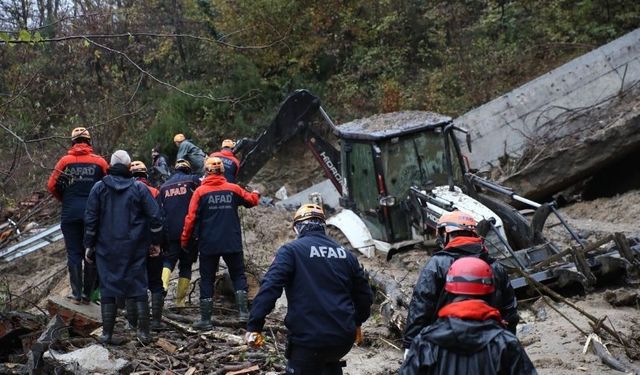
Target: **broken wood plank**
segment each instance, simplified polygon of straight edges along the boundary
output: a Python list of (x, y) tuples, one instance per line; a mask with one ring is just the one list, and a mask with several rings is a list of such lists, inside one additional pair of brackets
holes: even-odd
[(163, 350), (171, 354), (175, 353), (177, 351), (178, 347), (167, 340), (163, 338), (159, 338), (156, 342), (156, 345), (160, 346)]
[(252, 366), (243, 368), (235, 370), (234, 371), (234, 367), (240, 367), (238, 366), (225, 366), (225, 369), (229, 372), (226, 372), (226, 375), (239, 375), (250, 374), (260, 370), (259, 366), (258, 365), (254, 365)]
[(47, 304), (47, 310), (51, 316), (58, 315), (64, 320), (65, 324), (71, 326), (72, 330), (78, 334), (85, 337), (90, 336), (91, 332), (102, 325), (100, 309), (96, 304), (82, 305), (75, 305), (68, 298), (57, 296), (53, 296), (48, 299)]

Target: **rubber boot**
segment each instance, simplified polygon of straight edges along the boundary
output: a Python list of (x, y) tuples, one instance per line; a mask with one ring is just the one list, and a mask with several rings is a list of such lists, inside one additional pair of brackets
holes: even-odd
[(142, 302), (138, 300), (135, 304), (137, 309), (137, 337), (142, 343), (146, 345), (152, 342), (152, 338), (150, 334), (149, 309), (149, 305), (147, 301)]
[(151, 319), (150, 326), (151, 330), (161, 330), (164, 328), (164, 324), (162, 322), (162, 313), (164, 302), (164, 295), (163, 291), (158, 293), (153, 293), (151, 296)]
[(82, 263), (76, 265), (68, 265), (69, 277), (70, 281), (71, 293), (68, 297), (75, 304), (80, 304), (82, 297)]
[(162, 271), (161, 279), (162, 281), (163, 288), (165, 291), (169, 291), (168, 290), (170, 278), (172, 271), (170, 268), (164, 267)]
[(238, 319), (241, 321), (246, 321), (249, 319), (248, 302), (247, 291), (240, 290), (235, 292), (236, 303), (238, 310)]
[(82, 297), (82, 303), (88, 305), (91, 301), (91, 294), (95, 288), (97, 277), (97, 270), (95, 264), (86, 264), (85, 262), (84, 271)]
[(135, 299), (125, 299), (125, 315), (127, 322), (126, 328), (129, 330), (135, 330), (137, 327), (137, 308)]
[(185, 305), (185, 300), (190, 283), (190, 279), (181, 277), (178, 281), (176, 293), (176, 297), (175, 304), (178, 307), (184, 307)]
[(99, 338), (99, 342), (106, 345), (111, 343), (116, 319), (117, 309), (116, 304), (101, 304), (102, 327), (102, 334)]
[(213, 329), (213, 324), (211, 320), (212, 313), (213, 307), (213, 298), (209, 298), (200, 300), (200, 308), (201, 320), (193, 324), (193, 328), (197, 330), (202, 330), (204, 331)]

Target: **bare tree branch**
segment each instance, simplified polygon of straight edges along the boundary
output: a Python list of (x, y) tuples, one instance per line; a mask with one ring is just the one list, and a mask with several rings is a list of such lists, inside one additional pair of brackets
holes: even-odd
[[(185, 34), (158, 33), (142, 32), (128, 32), (117, 34), (96, 34), (63, 36), (54, 38), (44, 38), (37, 40), (10, 40), (8, 41), (0, 40), (0, 45), (5, 44), (37, 44), (77, 40), (86, 40), (87, 38), (96, 39), (109, 39), (126, 38), (142, 36), (161, 38), (177, 38), (194, 39), (200, 41), (215, 43), (220, 45), (238, 50), (263, 49), (269, 48), (284, 41), (286, 36), (262, 45), (239, 45), (230, 43), (223, 40), (226, 36), (219, 39), (214, 39), (195, 35)], [(1, 31), (10, 34), (16, 34), (19, 32), (13, 31)]]

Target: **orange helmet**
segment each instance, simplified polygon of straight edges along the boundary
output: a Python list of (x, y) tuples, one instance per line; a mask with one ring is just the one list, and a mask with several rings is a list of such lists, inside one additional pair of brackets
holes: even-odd
[(321, 206), (314, 204), (303, 204), (296, 212), (294, 216), (293, 224), (306, 220), (313, 218), (316, 218), (325, 221), (326, 220), (324, 212)]
[(224, 165), (221, 159), (217, 157), (210, 157), (206, 159), (204, 167), (208, 174), (223, 174), (224, 172)]
[(74, 141), (80, 138), (83, 138), (89, 140), (91, 139), (89, 131), (84, 127), (77, 127), (72, 130), (71, 136), (71, 140)]
[(185, 140), (186, 139), (184, 135), (184, 134), (179, 133), (181, 134), (175, 134), (173, 141), (174, 139), (174, 142), (181, 142)]
[(147, 169), (145, 164), (141, 161), (132, 161), (130, 165), (130, 172), (133, 174), (145, 174), (147, 173)]
[(184, 159), (177, 159), (174, 168), (177, 170), (184, 170), (191, 171), (191, 167), (190, 162)]
[(452, 212), (443, 214), (439, 219), (437, 223), (437, 228), (439, 233), (443, 232), (448, 234), (457, 231), (468, 231), (476, 233), (477, 222), (471, 215), (457, 210)]
[(233, 140), (229, 139), (224, 139), (222, 143), (221, 148), (234, 148), (236, 144)]
[(490, 265), (481, 259), (473, 257), (464, 257), (455, 261), (450, 267), (446, 275), (445, 290), (451, 294), (462, 295), (486, 295), (494, 292), (495, 288), (492, 269)]

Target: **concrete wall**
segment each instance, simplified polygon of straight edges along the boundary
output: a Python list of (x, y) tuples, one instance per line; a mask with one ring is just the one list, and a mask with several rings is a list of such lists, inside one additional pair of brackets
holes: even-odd
[(496, 166), (498, 158), (506, 152), (513, 157), (518, 157), (522, 149), (527, 143), (527, 139), (534, 139), (542, 133), (549, 134), (549, 127), (554, 127), (555, 135), (567, 131), (559, 119), (569, 111), (599, 104), (606, 105), (606, 99), (612, 96), (640, 81), (640, 28), (610, 43), (577, 58), (533, 80), (518, 88), (455, 119), (455, 123), (470, 130), (473, 151), (470, 155), (471, 165), (476, 168), (485, 169), (490, 163)]

